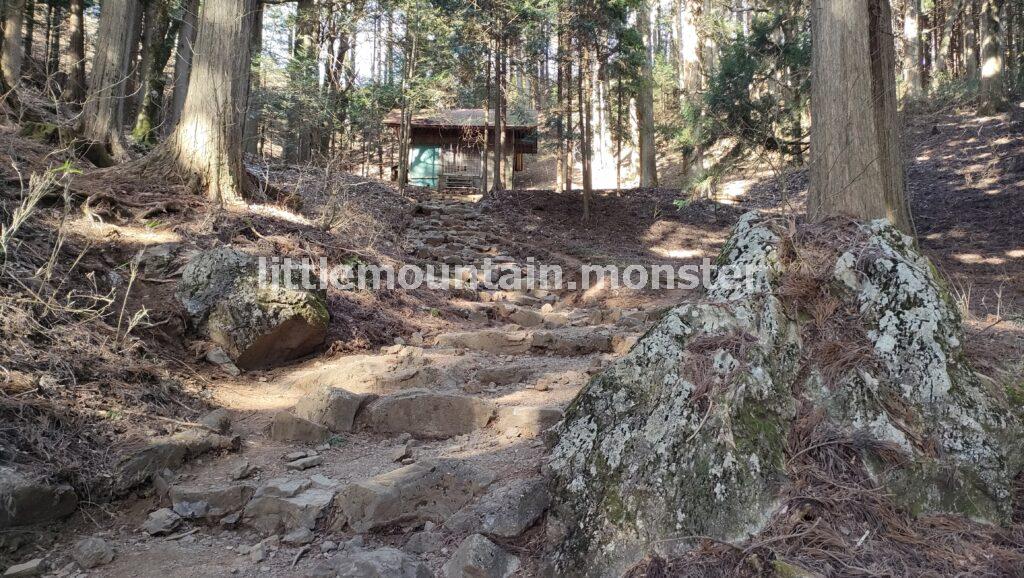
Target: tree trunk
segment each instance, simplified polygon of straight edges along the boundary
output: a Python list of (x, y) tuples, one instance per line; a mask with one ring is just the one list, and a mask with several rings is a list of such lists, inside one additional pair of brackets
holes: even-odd
[(858, 219), (887, 218), (904, 232), (912, 233), (912, 225), (904, 187), (903, 171), (899, 156), (894, 67), (895, 57), (888, 0), (812, 0), (813, 55), (812, 60), (812, 118), (809, 217), (813, 222), (840, 215)]
[(124, 25), (135, 21), (140, 5), (139, 0), (107, 0), (103, 3), (97, 34), (97, 45), (90, 80), (90, 91), (83, 110), (81, 132), (83, 137), (92, 143), (92, 158), (94, 163), (108, 166), (126, 155), (126, 148), (122, 132), (124, 116), (125, 93), (129, 70), (129, 60), (135, 38), (133, 25)]
[(47, 79), (47, 84), (52, 92), (57, 92), (59, 87), (55, 77), (60, 72), (60, 47), (61, 35), (60, 31), (63, 12), (61, 4), (50, 4), (48, 11), (47, 40), (47, 55), (45, 67), (45, 72)]
[(261, 1), (254, 16), (251, 45), (253, 68), (250, 89), (250, 97), (248, 103), (244, 136), (244, 147), (247, 154), (258, 155), (259, 135), (259, 130), (262, 119), (262, 104), (261, 93), (263, 79), (261, 57), (262, 59), (264, 6)]
[(167, 0), (150, 0), (146, 10), (146, 29), (143, 42), (148, 46), (143, 53), (140, 89), (142, 97), (132, 134), (138, 143), (149, 145), (155, 144), (163, 103), (163, 96), (167, 81), (164, 72), (169, 59), (179, 24), (171, 26), (169, 18), (169, 8)]
[(658, 187), (657, 168), (657, 159), (655, 147), (655, 128), (653, 92), (654, 88), (653, 67), (653, 43), (650, 28), (650, 15), (648, 2), (644, 0), (638, 10), (637, 17), (637, 29), (644, 42), (646, 55), (642, 68), (642, 76), (637, 101), (639, 129), (640, 169), (640, 187)]
[(79, 103), (84, 101), (87, 89), (86, 80), (86, 63), (84, 21), (84, 0), (71, 0), (70, 4), (69, 35), (69, 47), (70, 69), (67, 89), (65, 93), (65, 98), (68, 102)]
[(911, 99), (919, 99), (923, 94), (921, 63), (921, 50), (920, 28), (921, 0), (905, 0), (904, 23), (904, 53), (903, 74), (907, 92), (907, 97)]
[(31, 59), (33, 55), (36, 5), (35, 0), (28, 0), (21, 3), (24, 7), (24, 12), (25, 28), (23, 40), (23, 53), (25, 59)]
[[(317, 55), (315, 38), (316, 8), (313, 0), (298, 0), (297, 5), (295, 31), (295, 41), (292, 66), (292, 88), (301, 94), (308, 90), (314, 90), (313, 83), (316, 77)], [(287, 117), (289, 132), (286, 150), (287, 162), (300, 163), (308, 162), (311, 158), (314, 129), (308, 119), (310, 111), (302, 109), (299, 103), (292, 102)]]
[(964, 22), (965, 64), (965, 73), (968, 80), (973, 81), (978, 79), (978, 47), (976, 29), (979, 12), (979, 7), (978, 0), (969, 0), (970, 13), (966, 15)]
[(494, 149), (495, 149), (493, 170), (494, 170), (492, 193), (504, 190), (505, 125), (506, 121), (505, 114), (505, 59), (504, 55), (506, 48), (505, 39), (501, 35), (495, 42), (496, 47), (495, 56), (495, 105), (495, 125)]
[(1002, 19), (1003, 0), (983, 0), (981, 11), (981, 44), (980, 51), (981, 63), (979, 91), (979, 111), (983, 114), (993, 114), (1005, 109), (1007, 105), (1004, 82), (1004, 70), (1005, 66), (1003, 50)]
[(4, 42), (2, 48), (2, 67), (3, 75), (7, 85), (12, 88), (20, 84), (21, 72), (25, 54), (24, 49), (23, 27), (25, 12), (25, 0), (8, 0), (6, 8), (4, 31)]
[(165, 125), (168, 133), (176, 127), (181, 116), (188, 90), (193, 58), (193, 50), (196, 39), (199, 7), (199, 0), (182, 0), (182, 13), (177, 42), (174, 68), (172, 97)]
[(194, 54), (194, 64), (180, 122), (174, 132), (146, 161), (151, 165), (165, 166), (173, 173), (181, 176), (193, 191), (204, 192), (210, 200), (223, 205), (241, 203), (251, 184), (243, 164), (243, 131), (251, 68), (249, 44), (258, 0), (208, 0), (201, 8)]

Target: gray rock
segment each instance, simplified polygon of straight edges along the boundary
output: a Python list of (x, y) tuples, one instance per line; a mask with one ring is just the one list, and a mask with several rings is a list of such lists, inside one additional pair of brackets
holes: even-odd
[(526, 382), (531, 378), (534, 372), (531, 368), (525, 365), (507, 364), (501, 364), (488, 367), (483, 367), (478, 370), (476, 374), (477, 380), (484, 384), (493, 383), (500, 386)]
[(324, 426), (334, 433), (351, 432), (353, 428), (356, 415), (360, 408), (369, 398), (365, 395), (352, 393), (340, 388), (326, 387), (307, 395), (300, 399), (293, 410), (296, 416)]
[(177, 294), (196, 327), (205, 328), (211, 340), (225, 350), (239, 368), (248, 369), (268, 366), (310, 353), (324, 341), (329, 317), (324, 294), (320, 291), (286, 287), (284, 283), (260, 283), (257, 259), (228, 247), (220, 247), (194, 255), (183, 271)]
[(516, 480), (500, 487), (494, 487), (476, 503), (469, 506), (445, 522), (445, 526), (453, 531), (461, 533), (481, 533), (491, 537), (502, 538), (513, 538), (520, 535), (536, 523), (551, 504), (551, 495), (543, 478), (535, 478), (524, 480)]
[(219, 408), (206, 414), (200, 418), (199, 423), (205, 426), (214, 432), (222, 435), (230, 433), (232, 426), (231, 412), (223, 408)]
[(323, 462), (323, 457), (318, 455), (298, 459), (288, 463), (285, 465), (286, 469), (293, 471), (302, 471), (321, 465)]
[(312, 443), (319, 443), (329, 438), (329, 432), (326, 427), (296, 416), (290, 413), (281, 411), (275, 415), (269, 431), (270, 438), (277, 441), (286, 441)]
[(162, 508), (149, 514), (147, 520), (143, 523), (142, 528), (146, 533), (152, 536), (169, 534), (175, 530), (181, 523), (181, 517), (175, 512), (168, 508)]
[(236, 484), (224, 486), (207, 487), (201, 486), (187, 486), (177, 485), (172, 487), (169, 494), (174, 512), (183, 518), (192, 519), (218, 520), (242, 509), (254, 494), (255, 489), (252, 485), (244, 484)]
[(136, 487), (165, 470), (177, 468), (188, 460), (209, 452), (221, 450), (236, 451), (240, 446), (240, 438), (224, 436), (204, 431), (194, 430), (155, 440), (146, 448), (123, 461), (119, 467), (118, 488), (123, 491)]
[(251, 477), (258, 469), (257, 467), (252, 465), (247, 459), (242, 459), (234, 465), (229, 473), (229, 477), (233, 480), (238, 481)]
[(508, 320), (524, 328), (530, 328), (542, 325), (545, 321), (545, 316), (541, 313), (533, 309), (518, 307), (512, 313), (508, 315)]
[(446, 578), (506, 578), (514, 573), (520, 566), (519, 558), (506, 552), (485, 537), (479, 534), (473, 534), (463, 541), (453, 555), (443, 567), (443, 573)]
[(332, 489), (315, 486), (309, 479), (285, 479), (280, 478), (269, 481), (258, 489), (252, 500), (245, 506), (242, 522), (267, 534), (287, 532), (302, 528), (311, 530), (315, 529), (319, 520), (323, 518), (336, 492)]
[(494, 414), (494, 406), (488, 401), (469, 396), (416, 389), (381, 398), (369, 404), (359, 415), (358, 422), (377, 433), (408, 433), (419, 438), (446, 438), (471, 432), (486, 426)]
[(504, 355), (525, 353), (529, 351), (531, 346), (531, 335), (526, 331), (511, 332), (495, 329), (443, 334), (437, 337), (436, 344), (441, 347), (486, 351), (491, 353)]
[(41, 575), (45, 570), (45, 565), (42, 558), (36, 558), (23, 563), (11, 566), (7, 568), (3, 575), (4, 578), (26, 578)]
[(214, 347), (207, 352), (206, 357), (207, 361), (218, 366), (228, 374), (236, 377), (241, 375), (241, 371), (228, 354), (221, 347)]
[(322, 563), (313, 569), (307, 576), (314, 578), (431, 578), (433, 574), (426, 565), (415, 558), (396, 549), (387, 547), (378, 549), (341, 554), (329, 561)]
[[(718, 261), (725, 267), (699, 302), (683, 304), (667, 314), (623, 358), (589, 382), (568, 408), (549, 465), (554, 498), (548, 519), (554, 531), (553, 556), (559, 575), (617, 576), (674, 535), (704, 535), (729, 542), (754, 536), (778, 510), (781, 482), (788, 473), (790, 443), (813, 443), (827, 432), (829, 443), (845, 443), (875, 484), (906, 511), (961, 513), (995, 522), (1009, 519), (1012, 482), (1022, 464), (1021, 420), (1003, 399), (981, 383), (964, 358), (964, 337), (958, 312), (930, 263), (916, 249), (913, 242), (884, 221), (836, 226), (849, 245), (817, 244), (818, 234), (791, 239), (786, 221), (751, 213), (741, 218)], [(823, 304), (841, 312), (834, 316), (824, 313), (813, 335), (842, 335), (836, 343), (847, 353), (857, 343), (865, 352), (853, 361), (833, 365), (818, 349), (821, 340), (805, 338), (811, 311)], [(806, 281), (809, 270), (804, 255), (814, 255), (815, 287), (826, 294), (798, 299), (782, 288), (786, 280)], [(823, 421), (808, 438), (789, 439), (798, 410)], [(862, 335), (845, 324), (851, 311), (857, 313)], [(799, 460), (815, 460), (815, 453), (800, 452)], [(793, 251), (791, 242), (808, 243)]]
[(560, 409), (552, 407), (528, 406), (499, 407), (494, 425), (500, 432), (513, 428), (526, 436), (538, 436), (562, 420), (563, 414)]
[(583, 355), (601, 352), (609, 352), (613, 350), (613, 343), (612, 336), (603, 330), (568, 328), (553, 330), (541, 330), (534, 332), (531, 336), (531, 347), (549, 351), (558, 355), (566, 356)]
[(402, 523), (432, 521), (439, 524), (462, 508), (473, 498), (480, 495), (494, 480), (493, 473), (461, 460), (440, 459), (426, 460), (347, 486), (340, 491), (335, 499), (335, 530), (342, 530), (347, 527), (357, 532), (365, 532)]
[(301, 527), (293, 530), (284, 535), (281, 540), (283, 544), (294, 545), (305, 545), (311, 543), (315, 538), (314, 533), (309, 528)]
[(87, 570), (110, 563), (114, 559), (115, 555), (113, 550), (105, 540), (97, 537), (90, 537), (78, 541), (74, 546), (71, 553), (72, 559), (82, 568)]
[(443, 533), (432, 531), (420, 531), (412, 534), (403, 547), (406, 551), (416, 554), (439, 553), (444, 545), (445, 539)]
[(0, 529), (53, 521), (69, 516), (77, 508), (78, 498), (70, 486), (64, 485), (51, 485), (33, 481), (9, 467), (0, 467)]

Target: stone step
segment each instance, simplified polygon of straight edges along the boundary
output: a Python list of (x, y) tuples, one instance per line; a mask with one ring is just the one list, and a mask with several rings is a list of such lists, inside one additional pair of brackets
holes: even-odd
[(473, 350), (505, 355), (519, 355), (529, 353), (550, 353), (567, 356), (610, 352), (614, 350), (612, 333), (602, 328), (564, 328), (555, 330), (511, 331), (495, 329), (440, 334), (435, 341), (435, 347)]

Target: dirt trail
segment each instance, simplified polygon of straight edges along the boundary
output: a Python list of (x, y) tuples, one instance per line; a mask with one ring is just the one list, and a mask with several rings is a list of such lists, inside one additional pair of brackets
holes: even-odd
[[(300, 365), (219, 384), (213, 401), (232, 412), (232, 432), (243, 439), (239, 453), (198, 459), (175, 473), (168, 472), (157, 484), (186, 489), (205, 498), (220, 489), (248, 485), (258, 490), (274, 479), (310, 480), (326, 486), (332, 495), (354, 483), (416, 464), (447, 458), (479, 468), (495, 478), (487, 490), (467, 501), (463, 514), (518, 481), (538, 478), (545, 448), (542, 429), (551, 424), (591, 375), (629, 348), (658, 313), (642, 307), (624, 309), (588, 304), (573, 293), (537, 289), (521, 291), (461, 290), (455, 304), (465, 318), (452, 333), (419, 336), (377, 352), (307, 362)], [(93, 571), (94, 576), (293, 576), (309, 572), (344, 551), (364, 551), (389, 546), (411, 551), (436, 574), (470, 531), (443, 519), (425, 520), (417, 516), (371, 532), (337, 528), (332, 519), (336, 505), (323, 508), (312, 536), (288, 545), (258, 529), (259, 521), (183, 520), (169, 536), (150, 536), (140, 530), (149, 513), (173, 503), (159, 492), (118, 505), (111, 518), (79, 522), (57, 548), (68, 551), (79, 536), (101, 536), (118, 552), (114, 561)], [(378, 402), (408, 395), (444, 394), (484, 402), (494, 413), (481, 427), (456, 435), (410, 435), (401, 429), (416, 429), (431, 418), (414, 410), (412, 417), (388, 418), (359, 427), (352, 433), (332, 434), (326, 442), (277, 441), (267, 431), (276, 413), (290, 411), (302, 398), (325, 387), (381, 397)], [(501, 237), (492, 234), (478, 203), (448, 198), (422, 201), (405, 235), (404, 246), (421, 265), (473, 261), (486, 257), (496, 262), (517, 263), (517, 259), (503, 250)], [(508, 552), (519, 557), (523, 575), (541, 575), (543, 530), (533, 522), (521, 535), (494, 539)], [(290, 471), (286, 455), (303, 451), (323, 462), (305, 471)], [(250, 476), (232, 480), (243, 463), (255, 472)], [(409, 546), (413, 536), (430, 544)], [(460, 421), (459, 411), (441, 418)], [(444, 491), (458, 492), (462, 479)], [(61, 575), (75, 575), (73, 564)], [(651, 293), (651, 304), (664, 296)]]

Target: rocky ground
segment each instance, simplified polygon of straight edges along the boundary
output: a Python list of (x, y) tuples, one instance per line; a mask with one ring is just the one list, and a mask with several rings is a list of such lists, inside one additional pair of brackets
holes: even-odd
[[(9, 519), (0, 516), (0, 528), (72, 514), (67, 522), (0, 533), (0, 557), (10, 575), (101, 576), (551, 576), (546, 517), (549, 495), (540, 473), (553, 441), (546, 433), (589, 379), (625, 353), (668, 309), (689, 295), (681, 291), (472, 291), (465, 287), (439, 293), (327, 292), (325, 303), (331, 317), (324, 346), (300, 363), (244, 372), (206, 340), (183, 339), (185, 323), (169, 312), (185, 259), (195, 251), (228, 244), (252, 254), (310, 255), (391, 263), (522, 262), (530, 255), (551, 263), (692, 263), (715, 257), (740, 215), (750, 208), (781, 212), (802, 195), (802, 173), (762, 181), (725, 203), (702, 199), (677, 212), (672, 191), (636, 191), (597, 198), (594, 223), (581, 223), (579, 198), (542, 191), (516, 191), (491, 202), (413, 192), (413, 199), (349, 175), (325, 175), (326, 187), (308, 187), (300, 170), (274, 169), (274, 188), (295, 192), (271, 200), (284, 208), (297, 199), (315, 210), (253, 209), (253, 214), (211, 217), (194, 226), (189, 203), (132, 227), (114, 227), (117, 204), (109, 198), (88, 203), (107, 212), (71, 232), (69, 244), (100, 230), (102, 259), (85, 258), (91, 280), (126, 276), (125, 261), (140, 247), (158, 267), (141, 275), (127, 310), (145, 302), (155, 323), (139, 329), (144, 345), (99, 348), (50, 334), (5, 342), (19, 348), (0, 387), (1, 434), (17, 442), (0, 448), (0, 491), (34, 506)], [(968, 262), (975, 289), (959, 296), (966, 314), (968, 354), (987, 378), (1002, 385), (1018, 384), (1024, 340), (1019, 302), (1021, 246), (1006, 229), (1022, 221), (1012, 202), (989, 206), (992, 194), (1020, 197), (1019, 166), (993, 171), (996, 153), (980, 168), (954, 150), (973, 136), (944, 139), (941, 135), (975, 120), (943, 118), (912, 123), (915, 142), (910, 185), (926, 254), (946, 269)], [(1009, 152), (1021, 126), (1011, 118), (978, 120), (976, 134), (990, 133), (993, 151)], [(86, 446), (91, 460), (55, 468), (44, 486), (8, 468), (8, 461), (40, 478), (45, 467), (83, 452)], [(33, 319), (1, 301), (3, 336), (15, 335)], [(1, 137), (19, 159), (46, 159), (49, 149)], [(172, 236), (190, 251), (170, 256), (160, 252)], [(992, 238), (982, 235), (986, 219), (1005, 227)], [(102, 182), (111, 195), (137, 185)], [(36, 370), (44, 377), (16, 381)], [(43, 264), (51, 248), (39, 246)], [(920, 176), (941, 173), (938, 183)], [(81, 247), (64, 250), (72, 260)]]

